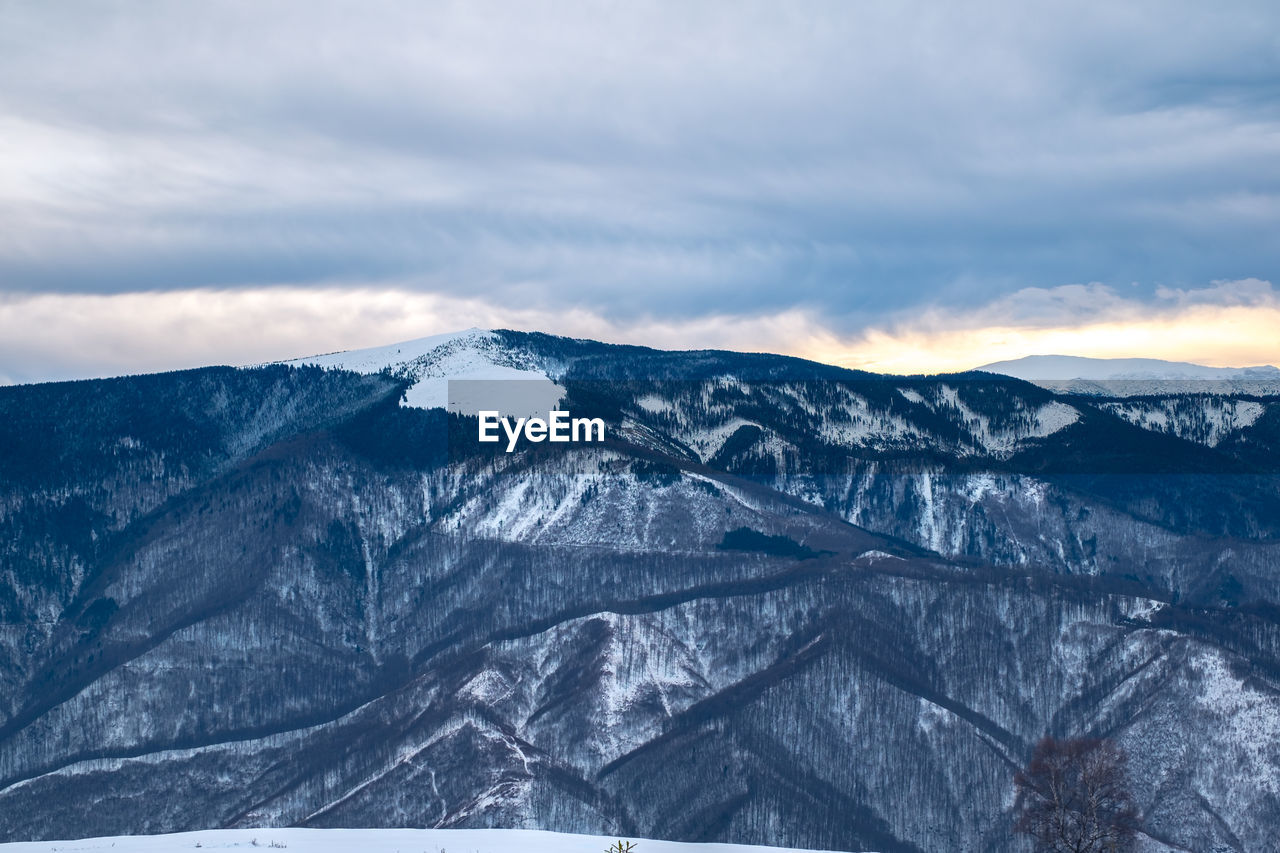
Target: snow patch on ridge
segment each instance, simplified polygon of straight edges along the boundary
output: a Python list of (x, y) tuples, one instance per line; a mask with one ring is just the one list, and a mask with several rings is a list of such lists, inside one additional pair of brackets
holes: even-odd
[(1052, 401), (1037, 408), (1020, 412), (1019, 420), (997, 427), (991, 417), (970, 407), (962, 398), (957, 388), (944, 384), (937, 388), (938, 396), (937, 405), (952, 409), (960, 414), (961, 420), (973, 437), (978, 447), (987, 452), (1002, 453), (1012, 453), (1023, 440), (1047, 437), (1079, 421), (1080, 414), (1074, 407), (1058, 401)]
[(419, 408), (444, 408), (449, 404), (448, 385), (450, 380), (552, 381), (550, 377), (529, 360), (503, 347), (499, 336), (490, 330), (470, 329), (462, 332), (431, 336), (381, 347), (339, 352), (302, 358), (286, 362), (293, 365), (312, 365), (369, 374), (388, 370), (397, 375), (412, 380), (403, 405)]
[(636, 405), (645, 411), (654, 414), (669, 412), (674, 410), (674, 407), (668, 399), (656, 394), (648, 394), (640, 397), (636, 399)]
[(1215, 448), (1227, 436), (1253, 425), (1267, 409), (1262, 403), (1250, 400), (1237, 400), (1218, 397), (1173, 397), (1163, 399), (1104, 402), (1101, 407), (1142, 428), (1154, 432), (1172, 435)]

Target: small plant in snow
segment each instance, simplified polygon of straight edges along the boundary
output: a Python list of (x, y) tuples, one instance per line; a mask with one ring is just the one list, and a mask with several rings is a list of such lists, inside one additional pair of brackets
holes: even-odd
[(631, 853), (635, 850), (635, 846), (632, 842), (619, 839), (605, 851), (608, 853)]

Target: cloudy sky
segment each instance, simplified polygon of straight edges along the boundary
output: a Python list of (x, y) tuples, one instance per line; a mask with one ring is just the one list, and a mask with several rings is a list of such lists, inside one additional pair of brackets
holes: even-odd
[(520, 328), (669, 347), (769, 349), (886, 371), (950, 370), (1033, 353), (1159, 357), (1226, 365), (1280, 362), (1280, 4), (1261, 2), (751, 2), (208, 2), (12, 2), (0, 3), (0, 382), (28, 381), (281, 358), (400, 340), (473, 326)]

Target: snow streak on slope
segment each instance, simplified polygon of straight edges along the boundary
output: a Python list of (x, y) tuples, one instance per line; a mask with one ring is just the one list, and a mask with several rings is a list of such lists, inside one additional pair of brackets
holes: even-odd
[(1037, 408), (1021, 410), (1016, 416), (1007, 416), (998, 424), (989, 416), (973, 409), (962, 398), (958, 389), (946, 384), (936, 386), (936, 399), (922, 401), (933, 410), (950, 409), (959, 415), (959, 419), (971, 434), (978, 449), (990, 453), (1012, 453), (1022, 441), (1029, 438), (1044, 438), (1079, 421), (1079, 412), (1071, 406), (1054, 400)]
[(362, 373), (373, 373), (389, 370), (396, 375), (413, 380), (404, 402), (406, 406), (422, 408), (444, 408), (448, 403), (448, 381), (453, 380), (538, 380), (545, 383), (550, 378), (530, 360), (502, 347), (500, 337), (491, 331), (472, 329), (462, 332), (433, 336), (381, 347), (341, 352), (298, 359), (286, 363), (337, 368)]
[[(439, 853), (449, 850), (472, 853), (599, 853), (618, 840), (613, 838), (531, 830), (487, 829), (461, 830), (415, 829), (326, 829), (266, 828), (198, 831), (164, 835), (110, 837), (79, 840), (0, 844), (0, 853), (109, 853), (173, 853), (198, 849), (230, 850), (286, 849), (294, 853), (397, 853), (415, 851)], [(691, 844), (641, 839), (635, 842), (636, 853), (788, 853), (788, 849), (748, 845), (722, 844)]]
[(927, 447), (958, 457), (988, 456), (1005, 459), (1032, 443), (1073, 426), (1080, 420), (1080, 411), (1072, 405), (1036, 394), (1002, 393), (994, 381), (965, 379), (950, 383), (931, 381), (895, 388), (874, 382), (780, 381), (741, 383), (728, 377), (666, 385), (660, 393), (648, 393), (629, 402), (630, 423), (658, 435), (657, 441), (638, 441), (653, 449), (683, 449), (707, 464), (723, 464), (734, 458), (772, 459), (765, 466), (786, 471), (814, 444), (865, 452), (902, 452)]

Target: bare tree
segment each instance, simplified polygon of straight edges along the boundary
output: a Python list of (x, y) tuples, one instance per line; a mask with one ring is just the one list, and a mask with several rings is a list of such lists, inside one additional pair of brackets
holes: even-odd
[(1137, 810), (1126, 784), (1126, 754), (1112, 741), (1092, 738), (1056, 739), (1046, 736), (1037, 744), (1028, 767), (1017, 774), (1016, 830), (1034, 838), (1038, 850), (1054, 853), (1119, 853), (1133, 850), (1138, 820)]

